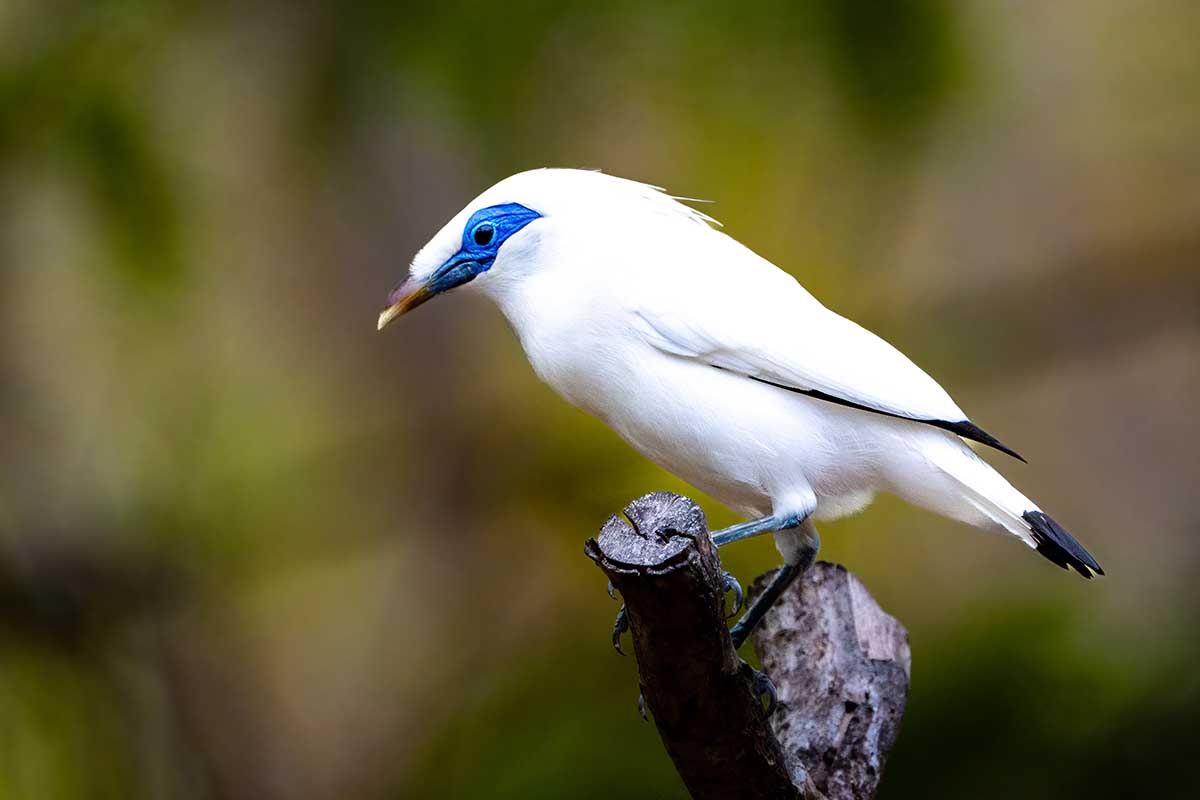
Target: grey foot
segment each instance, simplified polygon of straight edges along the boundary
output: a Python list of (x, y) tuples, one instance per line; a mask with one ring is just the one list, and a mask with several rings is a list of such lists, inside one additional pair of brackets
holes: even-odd
[(629, 626), (626, 607), (622, 605), (615, 619), (612, 635), (612, 643), (614, 648), (619, 654), (624, 655), (621, 645), (621, 635), (629, 630)]
[(765, 695), (767, 699), (766, 715), (769, 716), (774, 713), (778, 706), (778, 696), (774, 684), (766, 674), (753, 668), (747, 663), (743, 661), (742, 668), (749, 673), (752, 682), (756, 697), (760, 698)]
[(744, 595), (743, 590), (740, 584), (732, 574), (724, 571), (723, 576), (725, 590), (734, 592), (734, 601), (732, 610), (726, 617), (726, 619), (736, 617), (740, 612), (743, 605)]

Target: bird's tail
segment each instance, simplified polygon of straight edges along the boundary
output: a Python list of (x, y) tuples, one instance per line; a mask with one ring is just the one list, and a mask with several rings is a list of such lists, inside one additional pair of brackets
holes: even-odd
[(957, 438), (947, 437), (921, 450), (932, 473), (926, 472), (924, 485), (900, 493), (911, 501), (947, 516), (985, 528), (998, 528), (1019, 538), (1046, 558), (1064, 569), (1072, 568), (1086, 578), (1105, 573), (1096, 560), (1077, 540)]

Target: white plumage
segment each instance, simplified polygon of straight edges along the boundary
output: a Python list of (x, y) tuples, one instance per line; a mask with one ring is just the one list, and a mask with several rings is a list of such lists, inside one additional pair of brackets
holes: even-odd
[[(858, 511), (880, 490), (963, 522), (1012, 534), (1062, 566), (1072, 566), (1086, 576), (1100, 568), (1081, 546), (971, 450), (955, 432), (1012, 452), (973, 425), (941, 386), (886, 341), (824, 307), (792, 277), (714, 227), (708, 217), (650, 186), (589, 171), (550, 169), (516, 174), (484, 192), (448, 223), (414, 259), (408, 281), (394, 293), (380, 326), (433, 293), (462, 285), (494, 299), (515, 330), (536, 373), (566, 400), (600, 418), (642, 454), (740, 513), (830, 519)], [(795, 558), (796, 531), (782, 531), (775, 538), (786, 560)]]

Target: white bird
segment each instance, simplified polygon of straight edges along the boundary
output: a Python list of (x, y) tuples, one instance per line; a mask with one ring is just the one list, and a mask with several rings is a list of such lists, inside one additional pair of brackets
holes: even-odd
[(881, 490), (961, 522), (1012, 535), (1058, 565), (1089, 577), (1102, 568), (1077, 541), (977, 455), (963, 440), (969, 439), (1021, 457), (972, 423), (940, 385), (890, 344), (818, 303), (794, 278), (714, 227), (715, 221), (655, 187), (589, 170), (543, 169), (516, 174), (492, 186), (460, 211), (413, 259), (409, 277), (392, 293), (377, 323), (380, 329), (406, 311), (455, 286), (480, 291), (494, 301), (512, 325), (535, 372), (567, 401), (603, 420), (640, 453), (752, 521), (713, 534), (717, 544), (771, 531), (785, 562), (764, 594), (731, 631), (739, 646), (785, 587), (813, 561), (819, 542), (814, 523), (861, 511)]

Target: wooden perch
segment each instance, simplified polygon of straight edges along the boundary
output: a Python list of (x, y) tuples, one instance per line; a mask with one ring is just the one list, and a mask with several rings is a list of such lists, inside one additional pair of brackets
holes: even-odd
[[(780, 706), (771, 719), (773, 730), (786, 751), (807, 766), (812, 780), (830, 800), (860, 800), (874, 795), (887, 757), (896, 740), (907, 698), (911, 659), (907, 632), (899, 622), (881, 610), (862, 583), (842, 566), (818, 561), (776, 604), (752, 637), (763, 668), (776, 684)], [(750, 591), (751, 598), (761, 591), (764, 580), (761, 576)]]
[(888, 752), (895, 740), (908, 688), (909, 654), (905, 629), (879, 609), (860, 582), (841, 567), (819, 562), (782, 597), (753, 638), (765, 670), (775, 683), (781, 704), (769, 720), (754, 687), (751, 672), (734, 652), (724, 616), (725, 583), (716, 547), (710, 541), (703, 511), (690, 499), (660, 491), (643, 496), (624, 509), (628, 522), (614, 515), (584, 550), (604, 572), (625, 601), (642, 692), (666, 749), (692, 798), (792, 798), (860, 800), (873, 796)]

